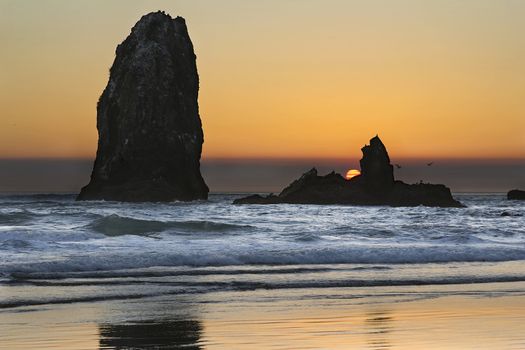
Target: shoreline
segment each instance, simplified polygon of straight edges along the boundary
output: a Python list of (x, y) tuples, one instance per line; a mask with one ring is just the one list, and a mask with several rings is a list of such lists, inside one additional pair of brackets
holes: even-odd
[(508, 348), (525, 342), (522, 325), (525, 321), (525, 282), (481, 284), (417, 287), (333, 288), (326, 290), (311, 289), (307, 290), (219, 292), (196, 296), (166, 296), (135, 300), (110, 301), (31, 307), (24, 310), (0, 310), (0, 348), (13, 349), (115, 349), (135, 346), (146, 348), (170, 348), (185, 347), (195, 349), (272, 349), (324, 348), (337, 349), (497, 349)]

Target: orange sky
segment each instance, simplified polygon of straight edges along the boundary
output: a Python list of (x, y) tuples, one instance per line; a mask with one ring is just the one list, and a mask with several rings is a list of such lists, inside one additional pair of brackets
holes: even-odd
[(186, 18), (198, 58), (197, 63), (201, 80), (200, 105), (205, 134), (204, 157), (282, 157), (315, 158), (360, 157), (359, 148), (377, 132), (395, 157), (493, 158), (525, 158), (525, 9), (525, 1), (472, 0), (468, 1), (380, 1), (314, 0), (236, 1), (136, 1), (0, 0), (0, 158), (25, 157), (93, 157), (96, 150), (96, 102), (106, 84), (116, 45), (122, 41), (142, 14), (159, 9)]

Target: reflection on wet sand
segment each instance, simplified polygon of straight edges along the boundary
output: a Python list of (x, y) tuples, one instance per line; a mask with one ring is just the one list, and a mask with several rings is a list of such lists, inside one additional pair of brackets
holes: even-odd
[(445, 286), (432, 286), (348, 289), (324, 289), (268, 291), (220, 292), (199, 295), (136, 299), (46, 306), (0, 311), (0, 349), (21, 350), (152, 349), (204, 349), (208, 350), (253, 349), (350, 349), (367, 350), (422, 349), (431, 350), (454, 349), (468, 350), (525, 349), (524, 325), (525, 321), (525, 283)]
[(370, 349), (379, 350), (383, 350), (392, 348), (388, 336), (392, 329), (393, 319), (390, 315), (388, 311), (375, 311), (367, 314), (367, 318), (365, 320), (365, 324), (367, 328), (367, 334), (369, 334), (368, 344)]
[(202, 349), (198, 343), (201, 336), (202, 327), (199, 321), (193, 320), (173, 320), (175, 321), (153, 322), (147, 322), (124, 324), (99, 324), (99, 349), (142, 349), (146, 348), (157, 349), (178, 349), (182, 347), (185, 349)]

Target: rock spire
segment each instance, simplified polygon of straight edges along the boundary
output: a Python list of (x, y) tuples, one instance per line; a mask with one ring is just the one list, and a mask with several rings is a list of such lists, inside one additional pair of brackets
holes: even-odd
[(162, 201), (207, 199), (208, 189), (200, 173), (200, 160), (203, 141), (203, 134), (198, 105), (199, 78), (197, 73), (196, 58), (184, 19), (180, 17), (173, 18), (163, 12), (155, 12), (143, 16), (132, 29), (130, 35), (116, 48), (116, 57), (110, 71), (109, 81), (100, 98), (97, 107), (98, 148), (90, 183), (82, 189), (77, 199), (82, 200), (150, 201)]

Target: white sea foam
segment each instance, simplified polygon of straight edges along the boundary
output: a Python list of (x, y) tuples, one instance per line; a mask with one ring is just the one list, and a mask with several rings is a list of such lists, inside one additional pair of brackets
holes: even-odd
[[(525, 260), (525, 207), (522, 202), (506, 201), (503, 196), (464, 196), (460, 198), (469, 208), (407, 208), (291, 205), (243, 206), (231, 205), (232, 196), (212, 196), (208, 202), (155, 204), (96, 202), (75, 202), (72, 196), (38, 195), (40, 196), (0, 197), (0, 273), (35, 272), (104, 271), (162, 266), (200, 266), (318, 264), (399, 264)], [(512, 212), (514, 216), (500, 216), (504, 212)]]

